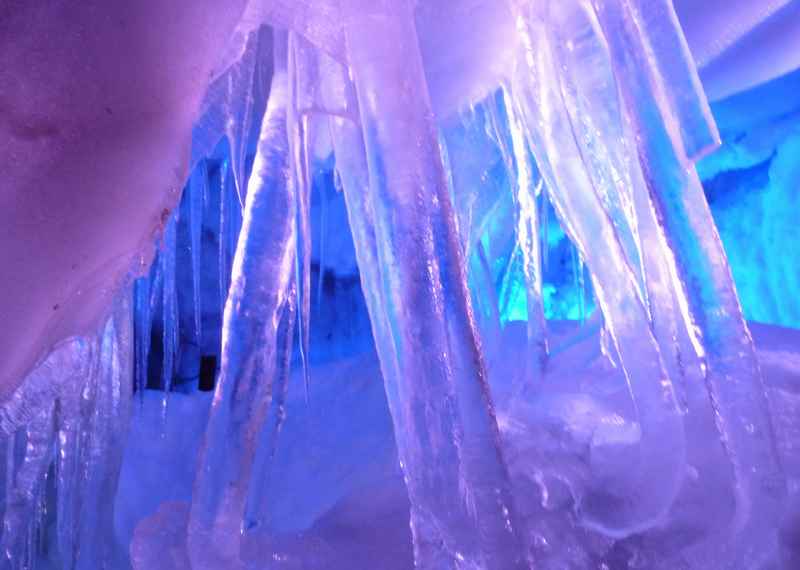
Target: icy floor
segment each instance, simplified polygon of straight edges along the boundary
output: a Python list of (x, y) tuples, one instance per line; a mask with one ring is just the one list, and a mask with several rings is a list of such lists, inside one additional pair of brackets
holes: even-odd
[[(628, 420), (627, 395), (617, 371), (600, 350), (598, 327), (590, 321), (582, 327), (566, 322), (554, 325), (554, 355), (542, 386), (521, 400), (502, 393), (514, 374), (526, 338), (522, 322), (507, 326), (500, 353), (490, 363), (491, 380), (499, 401), (498, 415), (523, 517), (528, 518), (542, 569), (711, 568), (733, 506), (728, 468), (710, 417), (703, 413), (704, 389), (689, 376), (684, 387), (688, 449), (685, 483), (668, 519), (660, 528), (618, 542), (576, 526), (574, 510), (584, 491), (581, 482), (588, 464), (595, 474), (625, 461), (639, 435)], [(305, 403), (299, 375), (293, 379), (273, 486), (273, 518), (285, 534), (270, 544), (253, 544), (247, 568), (403, 570), (413, 568), (408, 505), (396, 456), (390, 420), (375, 353), (367, 353), (312, 369), (313, 392), (310, 406)], [(129, 543), (135, 569), (187, 569), (184, 539), (197, 452), (211, 399), (210, 393), (171, 394), (165, 421), (161, 392), (149, 392), (136, 410), (117, 497), (116, 534), (122, 549)], [(795, 449), (800, 438), (800, 331), (755, 324), (751, 325), (768, 388), (769, 401), (793, 498), (800, 484), (800, 458)], [(764, 553), (764, 561), (744, 568), (767, 568), (780, 555), (787, 569), (800, 561), (785, 545), (783, 554)], [(800, 527), (794, 529), (790, 519), (783, 531), (784, 544), (791, 544)]]

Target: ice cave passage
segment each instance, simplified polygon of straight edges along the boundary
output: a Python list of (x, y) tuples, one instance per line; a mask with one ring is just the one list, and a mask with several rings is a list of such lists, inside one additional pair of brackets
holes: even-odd
[(0, 570), (796, 570), (800, 560), (800, 0), (81, 0), (0, 0), (0, 392)]

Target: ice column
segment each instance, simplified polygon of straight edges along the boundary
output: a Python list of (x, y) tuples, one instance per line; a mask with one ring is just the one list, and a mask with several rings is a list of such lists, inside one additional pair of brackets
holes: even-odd
[[(754, 534), (781, 513), (786, 484), (778, 460), (760, 371), (753, 344), (743, 316), (726, 257), (691, 157), (700, 154), (715, 135), (707, 126), (707, 105), (670, 6), (667, 2), (621, 1), (609, 0), (600, 4), (598, 13), (608, 39), (623, 99), (636, 132), (646, 181), (670, 247), (674, 253), (678, 274), (687, 291), (692, 322), (698, 329), (707, 365), (707, 383), (725, 445), (734, 467), (737, 497), (737, 514), (733, 530), (747, 537), (737, 548), (758, 548)], [(664, 45), (676, 45), (680, 56), (671, 61), (660, 54)], [(677, 94), (672, 90), (676, 68), (692, 80), (679, 82)], [(654, 22), (647, 13), (653, 8), (670, 16)]]
[[(499, 438), (467, 288), (464, 264), (418, 45), (411, 2), (392, 0), (344, 0), (341, 5), (348, 54), (358, 98), (369, 173), (368, 198), (358, 206), (372, 205), (378, 267), (366, 270), (364, 289), (379, 287), (384, 313), (371, 315), (375, 332), (395, 430), (395, 435), (411, 503), (411, 522), (417, 563), (422, 569), (465, 568), (528, 568), (514, 518), (508, 475), (499, 447)], [(365, 222), (356, 225), (355, 235), (369, 238)], [(369, 245), (359, 246), (361, 262)]]
[[(189, 551), (194, 569), (232, 567), (239, 560), (240, 532), (251, 530), (243, 527), (245, 510), (253, 480), (252, 476), (262, 433), (271, 405), (275, 378), (286, 373), (286, 344), (291, 338), (293, 327), (284, 325), (288, 315), (293, 315), (296, 229), (295, 222), (296, 201), (290, 182), (286, 123), (287, 77), (285, 67), (273, 76), (272, 91), (263, 123), (253, 170), (249, 182), (242, 230), (235, 256), (232, 283), (224, 313), (221, 368), (195, 482), (189, 529)], [(216, 549), (208, 547), (212, 536), (223, 537), (214, 542)]]
[(523, 271), (525, 276), (527, 296), (527, 373), (528, 379), (540, 379), (547, 360), (548, 352), (543, 296), (543, 278), (539, 231), (539, 214), (536, 203), (537, 194), (542, 193), (542, 182), (529, 156), (529, 150), (520, 118), (507, 91), (503, 88), (502, 92), (507, 125), (510, 135), (514, 164), (508, 173), (514, 173), (512, 178), (518, 211), (517, 218), (517, 238), (523, 257)]
[[(536, 2), (516, 8), (523, 49), (513, 82), (512, 96), (521, 109), (529, 140), (552, 201), (566, 231), (589, 267), (596, 295), (621, 360), (635, 407), (641, 432), (638, 460), (611, 477), (594, 478), (591, 491), (579, 507), (582, 523), (613, 536), (625, 536), (648, 528), (664, 517), (680, 487), (684, 469), (684, 441), (683, 422), (660, 351), (650, 327), (650, 317), (642, 295), (639, 269), (634, 265), (635, 240), (626, 248), (634, 223), (628, 222), (615, 175), (604, 170), (601, 149), (586, 148), (587, 143), (614, 135), (578, 121), (587, 116), (575, 104), (583, 98), (602, 97), (602, 82), (611, 80), (602, 73), (605, 55), (602, 41), (597, 40), (597, 26), (589, 6), (581, 1), (557, 2)], [(565, 59), (555, 32), (568, 41), (565, 47), (580, 54), (573, 59)], [(570, 81), (582, 72), (587, 76), (583, 85)], [(570, 66), (577, 64), (586, 66), (569, 74)]]

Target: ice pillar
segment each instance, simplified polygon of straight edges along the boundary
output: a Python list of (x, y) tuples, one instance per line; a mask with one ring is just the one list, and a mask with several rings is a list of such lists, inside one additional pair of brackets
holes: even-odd
[[(499, 445), (499, 437), (466, 283), (465, 269), (419, 50), (411, 2), (404, 0), (344, 0), (341, 5), (348, 55), (357, 93), (369, 173), (368, 206), (373, 212), (377, 267), (366, 270), (365, 288), (379, 287), (384, 314), (372, 316), (380, 356), (401, 461), (411, 503), (411, 522), (418, 567), (426, 569), (463, 568), (528, 568), (515, 524), (508, 476)], [(355, 238), (364, 235), (362, 224), (356, 224)]]
[[(274, 74), (267, 111), (263, 121), (255, 162), (248, 186), (243, 225), (234, 260), (232, 282), (224, 313), (221, 368), (195, 482), (188, 537), (190, 558), (194, 569), (235, 567), (240, 558), (238, 536), (245, 531), (245, 512), (253, 485), (253, 470), (260, 471), (265, 467), (256, 462), (271, 404), (275, 377), (285, 373), (287, 337), (291, 338), (293, 326), (286, 326), (286, 314), (293, 316), (296, 226), (295, 221), (296, 202), (289, 174), (286, 118), (287, 98), (287, 78), (285, 65)], [(209, 539), (214, 536), (226, 537), (215, 542), (215, 548), (209, 548)]]
[[(767, 527), (766, 520), (780, 516), (786, 485), (778, 459), (760, 371), (752, 340), (743, 316), (726, 256), (691, 158), (701, 153), (716, 136), (716, 131), (708, 125), (707, 105), (683, 41), (675, 27), (677, 23), (669, 3), (661, 1), (608, 0), (598, 5), (598, 14), (608, 40), (623, 98), (635, 130), (646, 182), (670, 247), (674, 253), (678, 275), (686, 289), (691, 318), (699, 333), (707, 366), (707, 383), (725, 446), (734, 467), (737, 498), (737, 516), (733, 528), (749, 537), (740, 546), (752, 549), (757, 542), (749, 531)], [(663, 56), (663, 45), (672, 45), (678, 51), (672, 61)], [(654, 9), (670, 16), (654, 22), (649, 12)], [(690, 77), (677, 82), (673, 80), (676, 70)]]
[[(521, 110), (529, 140), (552, 201), (566, 231), (589, 267), (596, 295), (619, 354), (633, 400), (641, 433), (638, 456), (634, 463), (611, 477), (593, 478), (592, 490), (579, 507), (583, 523), (613, 536), (625, 536), (648, 528), (664, 518), (679, 490), (684, 472), (684, 441), (683, 422), (670, 379), (650, 325), (650, 316), (641, 291), (635, 244), (625, 236), (634, 235), (635, 217), (624, 208), (628, 188), (618, 180), (622, 173), (609, 170), (608, 148), (614, 145), (614, 134), (603, 123), (605, 83), (614, 79), (603, 72), (608, 66), (603, 43), (597, 36), (597, 25), (588, 3), (577, 1), (520, 3), (517, 7), (519, 30), (523, 41), (519, 65), (514, 75), (512, 94)], [(591, 113), (581, 107), (585, 100)]]

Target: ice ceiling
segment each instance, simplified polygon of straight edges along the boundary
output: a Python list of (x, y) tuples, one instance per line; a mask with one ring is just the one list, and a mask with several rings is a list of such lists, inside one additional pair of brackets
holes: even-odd
[[(797, 204), (797, 80), (800, 2), (645, 0), (417, 0), (308, 0), (11, 2), (0, 4), (0, 261), (6, 270), (0, 283), (0, 425), (4, 457), (2, 568), (357, 568), (490, 569), (577, 568), (793, 568), (798, 562), (795, 486), (797, 337), (765, 328), (757, 353), (734, 282), (732, 267), (749, 316), (786, 326), (800, 322), (796, 299), (781, 302), (782, 289), (799, 290), (796, 258), (783, 256), (779, 273), (763, 271), (775, 239), (769, 232), (743, 239), (735, 221), (758, 228)], [(315, 312), (324, 316), (325, 249), (330, 267), (350, 266), (366, 323), (356, 368), (341, 340), (324, 366), (314, 354)], [(178, 472), (189, 464), (181, 489), (119, 532), (139, 493), (130, 465), (145, 473), (153, 463), (131, 459), (151, 439)], [(220, 357), (212, 403), (179, 381), (191, 347), (196, 367), (207, 352)], [(331, 454), (317, 469), (323, 482), (292, 487), (285, 474), (312, 464), (328, 432)], [(577, 306), (583, 327), (555, 320), (557, 301)], [(579, 301), (559, 301), (552, 291), (571, 291)], [(564, 273), (552, 258), (565, 255), (572, 266)], [(332, 316), (330, 327), (333, 335), (347, 326)], [(351, 473), (335, 483), (324, 473)]]

